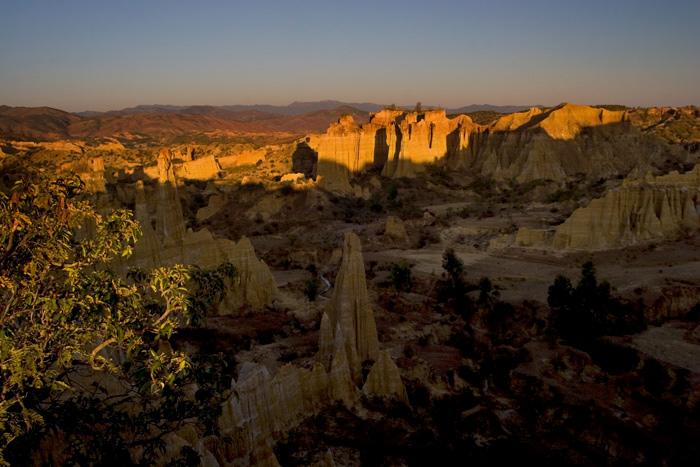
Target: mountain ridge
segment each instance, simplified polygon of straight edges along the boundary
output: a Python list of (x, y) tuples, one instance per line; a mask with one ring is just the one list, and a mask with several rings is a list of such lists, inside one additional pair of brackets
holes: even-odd
[[(296, 116), (319, 110), (330, 110), (345, 106), (354, 108), (366, 112), (378, 112), (390, 106), (389, 104), (379, 104), (366, 102), (362, 103), (355, 103), (332, 100), (323, 100), (321, 101), (295, 101), (285, 106), (278, 105), (258, 104), (247, 105), (241, 104), (215, 106), (211, 105), (185, 105), (181, 106), (165, 104), (147, 104), (115, 110), (101, 112), (88, 110), (79, 112), (71, 112), (75, 115), (87, 117), (129, 115), (147, 113), (179, 113), (191, 108), (203, 107), (237, 112), (254, 110), (263, 112), (288, 116)], [(463, 113), (481, 111), (491, 111), (503, 113), (511, 113), (529, 109), (533, 107), (546, 108), (541, 105), (526, 105), (522, 106), (512, 105), (499, 106), (487, 104), (473, 104), (466, 106), (446, 109), (447, 113)], [(401, 105), (396, 107), (409, 110), (413, 109), (416, 105)], [(429, 109), (438, 107), (426, 105), (424, 108)]]

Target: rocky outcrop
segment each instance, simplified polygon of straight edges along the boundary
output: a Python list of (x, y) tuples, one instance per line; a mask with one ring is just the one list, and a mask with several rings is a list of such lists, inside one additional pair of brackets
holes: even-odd
[(425, 165), (462, 157), (463, 153), (467, 152), (472, 133), (478, 133), (480, 126), (473, 123), (469, 117), (463, 115), (453, 119), (448, 119), (443, 109), (423, 112), (408, 112), (404, 118), (397, 122), (397, 149), (392, 158), (390, 154), (382, 174), (386, 176), (395, 177), (412, 176), (417, 172), (424, 170)]
[(395, 242), (404, 243), (408, 243), (409, 239), (404, 224), (399, 217), (392, 216), (388, 216), (386, 223), (385, 231), (385, 235), (391, 240)]
[(157, 208), (156, 223), (156, 232), (163, 245), (172, 247), (183, 242), (185, 235), (185, 227), (181, 204), (179, 199), (173, 165), (172, 161), (173, 157), (169, 150), (163, 149), (160, 153), (157, 160), (158, 178), (158, 185), (156, 193), (157, 198), (156, 203)]
[[(344, 336), (344, 346), (353, 379), (358, 384), (361, 380), (361, 370), (362, 362), (369, 360), (376, 361), (378, 357), (378, 340), (375, 322), (368, 295), (365, 277), (365, 272), (360, 241), (355, 233), (346, 233), (344, 243), (343, 258), (331, 299), (326, 308), (332, 327), (336, 333), (336, 343), (339, 328)], [(334, 348), (334, 358), (337, 356)]]
[(515, 246), (524, 246), (526, 247), (545, 244), (551, 238), (554, 233), (553, 231), (541, 230), (536, 230), (525, 227), (521, 227), (518, 231), (514, 242)]
[(384, 350), (379, 353), (379, 358), (372, 367), (362, 390), (364, 394), (371, 396), (379, 396), (392, 398), (407, 404), (409, 403), (406, 389), (401, 379), (399, 370), (387, 351)]
[(565, 104), (543, 111), (536, 109), (503, 117), (490, 126), (484, 138), (479, 141), (479, 150), (475, 159), (462, 160), (457, 165), (474, 168), (483, 175), (502, 180), (513, 179), (520, 183), (541, 179), (560, 181), (577, 174), (584, 174), (593, 177), (622, 173), (627, 174), (632, 167), (652, 156), (640, 132), (629, 124), (626, 113), (569, 104)]
[(413, 176), (428, 164), (441, 163), (453, 168), (472, 169), (477, 175), (500, 180), (514, 180), (520, 183), (541, 179), (560, 181), (579, 174), (596, 177), (626, 174), (635, 166), (647, 164), (660, 155), (678, 155), (677, 151), (652, 138), (646, 136), (629, 122), (629, 113), (564, 103), (546, 110), (534, 108), (528, 111), (505, 116), (488, 126), (475, 125), (467, 115), (448, 120), (443, 110), (435, 110), (420, 112), (393, 111), (387, 110), (371, 115), (369, 124), (358, 125), (349, 117), (344, 117), (330, 127), (327, 133), (309, 143), (318, 153), (317, 173), (323, 181), (322, 186), (350, 193), (348, 178), (372, 165), (383, 167), (382, 175), (393, 177)]
[(61, 165), (60, 171), (68, 171), (77, 174), (85, 184), (85, 189), (93, 194), (105, 193), (107, 191), (106, 187), (107, 181), (105, 177), (105, 169), (104, 160), (101, 156), (90, 159), (65, 163)]
[[(240, 369), (237, 380), (232, 380), (232, 394), (225, 403), (218, 424), (222, 435), (230, 438), (232, 443), (211, 443), (206, 445), (221, 464), (232, 465), (246, 465), (257, 462), (264, 457), (266, 465), (274, 465), (275, 460), (270, 446), (274, 439), (295, 427), (306, 418), (339, 401), (351, 409), (358, 403), (359, 387), (362, 381), (361, 364), (368, 359), (374, 361), (363, 390), (365, 394), (392, 398), (408, 403), (408, 398), (397, 367), (387, 352), (379, 352), (374, 317), (367, 292), (360, 244), (358, 236), (350, 232), (345, 238), (342, 263), (333, 295), (326, 312), (322, 316), (319, 337), (319, 352), (312, 370), (297, 367), (291, 364), (284, 365), (273, 377), (265, 365), (246, 362)], [(329, 453), (319, 465), (334, 465), (332, 457)]]
[(310, 142), (310, 146), (317, 151), (319, 155), (316, 170), (318, 187), (328, 190), (352, 194), (353, 190), (349, 182), (349, 174), (359, 172), (364, 166), (364, 161), (359, 161), (359, 143), (361, 127), (355, 123), (352, 117), (348, 115), (340, 118), (338, 122), (331, 125), (325, 135)]
[(448, 119), (443, 110), (419, 112), (409, 112), (388, 109), (371, 115), (369, 123), (358, 126), (350, 116), (343, 117), (336, 123), (332, 124), (325, 135), (310, 141), (309, 145), (318, 152), (317, 174), (320, 178), (319, 182), (321, 187), (351, 193), (351, 188), (347, 181), (348, 177), (361, 172), (372, 166), (382, 167), (383, 175), (394, 177), (411, 176), (424, 169), (425, 163), (434, 163), (452, 154), (457, 155), (460, 151), (464, 151), (469, 141), (469, 135), (478, 128), (467, 116), (461, 116), (456, 119)]
[(203, 221), (210, 218), (218, 212), (226, 203), (225, 196), (218, 194), (214, 194), (209, 197), (207, 206), (198, 209), (196, 216), (197, 221)]
[(282, 367), (273, 378), (265, 366), (259, 364), (245, 363), (240, 369), (238, 380), (232, 380), (232, 394), (225, 403), (218, 424), (223, 436), (231, 437), (233, 442), (227, 447), (221, 446), (214, 452), (221, 463), (241, 462), (247, 459), (252, 460), (261, 446), (269, 445), (269, 440), (277, 433), (285, 432), (296, 426), (304, 419), (316, 413), (329, 403), (329, 379), (320, 364), (310, 371), (288, 364)]
[(175, 167), (175, 174), (179, 179), (200, 180), (202, 181), (216, 179), (221, 169), (219, 164), (213, 155), (193, 160), (191, 159), (192, 155), (188, 152), (190, 159), (180, 164)]
[(259, 307), (270, 305), (277, 296), (277, 288), (274, 278), (265, 262), (257, 259), (252, 243), (246, 237), (242, 237), (237, 243), (227, 239), (217, 239), (214, 243), (219, 255), (217, 265), (226, 259), (236, 266), (237, 275), (232, 288), (227, 295), (224, 302), (226, 305), (224, 309), (226, 314), (235, 314), (244, 305)]
[(642, 180), (626, 180), (620, 188), (607, 192), (604, 197), (592, 201), (587, 207), (576, 210), (557, 230), (552, 240), (552, 248), (563, 250), (590, 249), (601, 249), (653, 240), (673, 237), (686, 229), (697, 229), (700, 225), (698, 209), (700, 205), (700, 164), (691, 171), (683, 175), (673, 172), (665, 176), (655, 177), (650, 174)]
[[(177, 264), (194, 265), (204, 268), (212, 268), (226, 261), (230, 261), (236, 267), (237, 275), (218, 310), (220, 314), (238, 314), (243, 307), (248, 306), (259, 308), (272, 304), (277, 295), (277, 286), (269, 269), (263, 261), (257, 259), (253, 246), (245, 236), (237, 243), (228, 239), (215, 238), (207, 228), (196, 232), (186, 232), (179, 198), (176, 178), (173, 171), (171, 151), (162, 150), (158, 160), (158, 176), (159, 182), (155, 189), (154, 206), (149, 204), (143, 182), (138, 181), (136, 185), (135, 208), (135, 216), (141, 227), (142, 236), (135, 246), (134, 254), (122, 267), (125, 271), (128, 266), (136, 266), (148, 269), (163, 266), (173, 266)], [(155, 211), (155, 230), (153, 229), (150, 213)]]

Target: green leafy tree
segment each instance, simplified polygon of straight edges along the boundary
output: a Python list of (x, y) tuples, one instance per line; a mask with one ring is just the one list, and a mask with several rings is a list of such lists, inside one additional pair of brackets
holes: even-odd
[[(76, 175), (56, 179), (17, 183), (9, 197), (0, 192), (0, 464), (29, 462), (27, 457), (42, 440), (55, 440), (60, 446), (52, 459), (42, 459), (40, 463), (93, 463), (150, 464), (164, 446), (164, 435), (190, 422), (203, 432), (215, 431), (215, 420), (230, 382), (222, 358), (187, 355), (171, 348), (170, 340), (180, 323), (196, 324), (223, 291), (225, 282), (234, 276), (235, 268), (228, 264), (210, 273), (178, 266), (150, 271), (133, 271), (128, 283), (110, 268), (115, 259), (129, 255), (140, 228), (126, 209), (100, 215), (87, 202), (79, 200), (85, 186)], [(141, 456), (131, 457), (143, 447)], [(197, 292), (193, 297), (188, 286)]]

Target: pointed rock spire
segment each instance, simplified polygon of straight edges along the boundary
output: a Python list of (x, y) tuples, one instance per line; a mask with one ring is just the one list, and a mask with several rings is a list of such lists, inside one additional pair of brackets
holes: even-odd
[(406, 389), (401, 379), (399, 370), (387, 351), (384, 350), (379, 353), (379, 358), (372, 367), (363, 388), (363, 392), (367, 395), (375, 395), (392, 397), (407, 404), (409, 403)]
[(361, 366), (363, 361), (368, 360), (377, 361), (379, 349), (376, 327), (367, 289), (360, 241), (357, 235), (353, 233), (346, 233), (345, 237), (342, 264), (336, 280), (334, 291), (326, 310), (330, 318), (332, 326), (337, 329), (341, 329), (344, 337), (346, 355), (349, 360), (351, 372), (354, 380), (359, 383), (361, 379)]

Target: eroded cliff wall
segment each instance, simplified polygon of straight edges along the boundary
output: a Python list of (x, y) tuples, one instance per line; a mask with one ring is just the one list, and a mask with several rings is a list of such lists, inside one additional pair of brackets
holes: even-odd
[(312, 139), (311, 146), (318, 151), (317, 173), (321, 178), (320, 186), (350, 192), (348, 178), (373, 165), (382, 167), (382, 174), (389, 177), (410, 177), (425, 169), (426, 164), (441, 163), (453, 168), (470, 169), (477, 175), (502, 180), (514, 180), (519, 183), (542, 179), (558, 181), (581, 174), (591, 177), (626, 175), (634, 166), (648, 165), (652, 159), (676, 152), (655, 138), (644, 134), (630, 123), (628, 113), (565, 103), (547, 110), (535, 108), (528, 111), (505, 116), (488, 126), (475, 125), (467, 115), (449, 119), (442, 110), (411, 112), (387, 110), (371, 115), (369, 124), (358, 125), (349, 117), (344, 117), (330, 127), (326, 134)]
[(600, 249), (648, 241), (654, 239), (672, 238), (686, 229), (696, 230), (700, 225), (698, 210), (700, 206), (700, 165), (696, 165), (693, 170), (685, 174), (674, 172), (664, 176), (655, 177), (649, 174), (643, 179), (635, 180), (626, 180), (620, 188), (607, 192), (602, 198), (594, 200), (586, 207), (578, 209), (557, 229), (552, 240), (552, 247), (559, 250)]

